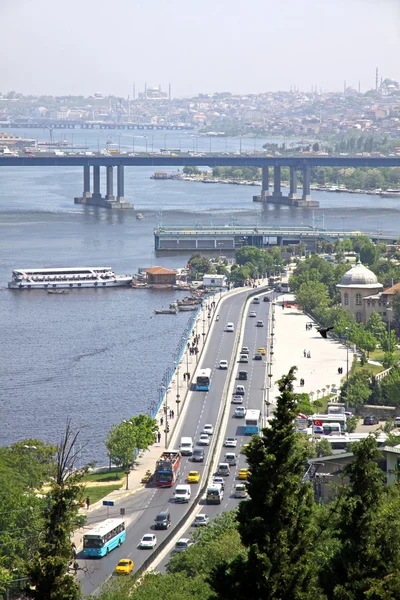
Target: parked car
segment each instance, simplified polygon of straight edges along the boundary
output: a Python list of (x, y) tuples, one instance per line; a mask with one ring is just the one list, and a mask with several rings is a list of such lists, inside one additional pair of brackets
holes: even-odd
[(375, 415), (368, 415), (364, 417), (363, 425), (372, 425), (379, 424), (379, 420), (378, 419)]

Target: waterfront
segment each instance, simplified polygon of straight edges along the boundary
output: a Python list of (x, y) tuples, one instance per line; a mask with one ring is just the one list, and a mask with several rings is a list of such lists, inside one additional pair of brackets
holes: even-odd
[[(83, 458), (107, 461), (103, 440), (111, 424), (147, 409), (158, 396), (158, 389), (167, 366), (171, 366), (176, 348), (189, 315), (153, 317), (153, 310), (167, 305), (177, 293), (143, 290), (84, 290), (60, 296), (36, 292), (19, 293), (0, 289), (0, 324), (2, 335), (0, 378), (0, 406), (2, 417), (1, 445), (29, 436), (56, 441), (69, 416), (81, 428), (83, 441), (88, 443)], [(313, 211), (280, 206), (262, 206), (252, 202), (253, 188), (242, 186), (206, 186), (200, 183), (150, 180), (153, 169), (126, 168), (126, 197), (135, 203), (135, 212), (123, 213), (74, 205), (73, 198), (82, 188), (82, 169), (62, 168), (2, 169), (0, 205), (0, 287), (6, 287), (13, 268), (55, 266), (111, 266), (118, 274), (133, 273), (139, 268), (159, 264), (169, 267), (184, 266), (187, 254), (154, 256), (153, 233), (161, 214), (164, 224), (227, 224), (231, 222), (285, 225), (314, 225), (336, 228), (390, 232), (400, 232), (400, 203), (395, 199), (353, 194), (312, 193), (322, 206)], [(135, 218), (136, 211), (142, 212), (145, 218), (140, 221)]]

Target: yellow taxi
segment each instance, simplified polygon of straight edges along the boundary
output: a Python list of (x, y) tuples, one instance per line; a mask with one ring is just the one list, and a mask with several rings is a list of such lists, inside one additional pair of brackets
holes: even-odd
[(265, 355), (266, 353), (266, 351), (264, 347), (260, 347), (257, 351), (258, 354)]
[(250, 443), (247, 443), (243, 445), (240, 451), (241, 453), (242, 454), (246, 455), (246, 452), (250, 445)]
[(132, 571), (134, 567), (134, 563), (132, 560), (128, 559), (121, 559), (117, 565), (115, 571), (120, 574), (128, 574)]
[(250, 473), (248, 468), (243, 468), (239, 470), (238, 477), (239, 480), (247, 480), (250, 474)]
[(188, 479), (188, 483), (198, 483), (200, 480), (200, 473), (197, 471), (190, 471), (188, 474), (187, 481)]

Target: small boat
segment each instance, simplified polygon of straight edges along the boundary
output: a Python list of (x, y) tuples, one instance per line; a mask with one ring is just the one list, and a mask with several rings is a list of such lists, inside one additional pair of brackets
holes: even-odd
[(70, 292), (67, 290), (48, 290), (47, 293), (50, 294), (67, 294)]
[(141, 213), (137, 213), (136, 218), (136, 219), (141, 220), (145, 219), (144, 218), (143, 214)]
[(176, 308), (170, 308), (168, 309), (158, 309), (154, 310), (154, 313), (157, 314), (177, 314), (177, 312), (178, 312)]
[(178, 305), (179, 311), (194, 311), (198, 309), (198, 305)]

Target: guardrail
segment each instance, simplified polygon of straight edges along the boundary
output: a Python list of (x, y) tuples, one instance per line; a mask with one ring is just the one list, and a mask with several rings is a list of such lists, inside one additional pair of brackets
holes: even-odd
[[(147, 571), (153, 562), (172, 540), (176, 533), (189, 519), (197, 507), (208, 486), (208, 481), (214, 468), (215, 458), (215, 448), (220, 435), (225, 413), (228, 409), (229, 403), (226, 402), (227, 394), (233, 373), (235, 363), (232, 360), (228, 370), (228, 375), (221, 399), (220, 410), (217, 419), (218, 424), (216, 433), (213, 437), (210, 449), (211, 459), (206, 471), (205, 483), (198, 492), (191, 505), (179, 521), (170, 531), (163, 541), (159, 545), (148, 557), (136, 571), (134, 575), (138, 578)], [(264, 286), (248, 292), (244, 303), (242, 307), (239, 319), (241, 324), (243, 323), (243, 315), (249, 298), (256, 296), (263, 292), (268, 290), (270, 286)], [(240, 330), (237, 329), (233, 355), (236, 357), (240, 338)]]

